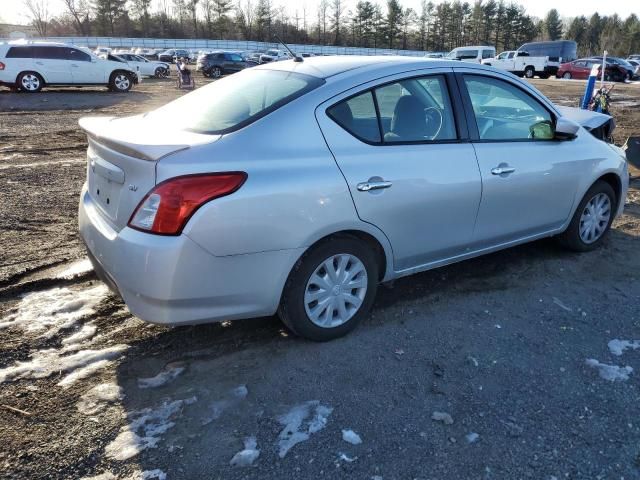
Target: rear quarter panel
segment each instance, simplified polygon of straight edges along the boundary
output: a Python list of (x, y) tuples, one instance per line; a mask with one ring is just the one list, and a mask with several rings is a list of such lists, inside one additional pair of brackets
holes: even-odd
[(225, 135), (215, 143), (179, 152), (161, 160), (157, 166), (157, 182), (176, 176), (193, 173), (243, 171), (249, 174), (245, 184), (236, 192), (229, 196), (213, 200), (197, 210), (183, 232), (213, 255), (222, 256), (307, 247), (327, 235), (344, 230), (360, 230), (370, 233), (380, 241), (385, 251), (390, 252), (390, 247), (383, 234), (374, 227), (359, 220), (346, 183), (327, 146), (314, 117), (315, 101), (307, 102), (304, 97), (287, 105), (239, 131)]

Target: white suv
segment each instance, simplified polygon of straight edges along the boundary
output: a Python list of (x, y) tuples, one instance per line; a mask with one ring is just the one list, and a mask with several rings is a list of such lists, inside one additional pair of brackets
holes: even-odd
[(12, 89), (28, 92), (39, 92), (44, 86), (73, 85), (106, 85), (111, 91), (122, 92), (127, 92), (138, 79), (136, 71), (129, 66), (123, 63), (100, 58), (88, 51), (69, 44), (44, 42), (18, 42), (0, 43), (0, 85), (7, 86)]

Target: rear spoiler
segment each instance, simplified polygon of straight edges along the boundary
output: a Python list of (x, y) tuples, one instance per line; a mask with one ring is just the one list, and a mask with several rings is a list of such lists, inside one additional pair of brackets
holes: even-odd
[(182, 130), (167, 122), (153, 121), (141, 115), (130, 117), (121, 118), (109, 117), (84, 117), (79, 120), (79, 126), (88, 135), (89, 139), (117, 152), (136, 158), (149, 161), (157, 161), (171, 154), (196, 146), (216, 142), (222, 135), (198, 133), (186, 130)]

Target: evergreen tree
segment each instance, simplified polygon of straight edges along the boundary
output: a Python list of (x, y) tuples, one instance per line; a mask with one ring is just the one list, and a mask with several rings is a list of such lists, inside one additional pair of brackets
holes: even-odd
[(551, 9), (547, 14), (544, 21), (544, 26), (546, 35), (549, 40), (559, 40), (562, 36), (563, 25), (558, 12), (556, 9)]

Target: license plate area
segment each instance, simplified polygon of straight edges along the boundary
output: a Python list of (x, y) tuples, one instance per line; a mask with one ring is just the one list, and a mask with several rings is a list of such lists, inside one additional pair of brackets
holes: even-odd
[(89, 180), (89, 191), (96, 204), (110, 219), (116, 221), (120, 197), (124, 182), (124, 171), (118, 167), (103, 159), (96, 156), (89, 157), (89, 167), (90, 171)]

